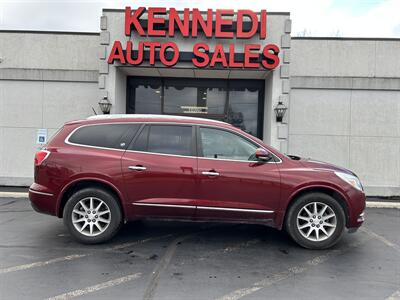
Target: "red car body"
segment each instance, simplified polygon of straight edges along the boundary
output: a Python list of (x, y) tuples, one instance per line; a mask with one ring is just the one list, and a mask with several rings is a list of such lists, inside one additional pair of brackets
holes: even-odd
[[(352, 174), (349, 170), (321, 162), (286, 156), (254, 137), (229, 124), (211, 120), (195, 118), (136, 115), (128, 115), (119, 117), (98, 118), (69, 122), (57, 133), (44, 149), (49, 152), (41, 164), (35, 166), (34, 182), (29, 189), (29, 197), (34, 209), (40, 212), (61, 217), (68, 197), (79, 187), (91, 185), (101, 186), (115, 194), (119, 201), (125, 221), (149, 217), (169, 219), (206, 220), (259, 223), (281, 229), (283, 225), (287, 209), (297, 197), (307, 192), (314, 191), (326, 193), (338, 201), (345, 211), (347, 228), (355, 229), (362, 224), (365, 205), (365, 196), (363, 192), (355, 188), (335, 175), (335, 171)], [(194, 156), (190, 157), (95, 147), (68, 143), (68, 136), (78, 128), (89, 125), (114, 123), (177, 124), (214, 127), (232, 132), (246, 138), (272, 154), (276, 158), (271, 162), (265, 163), (208, 159)], [(130, 166), (146, 166), (146, 172), (130, 170)], [(207, 176), (202, 172), (218, 172), (219, 176)]]

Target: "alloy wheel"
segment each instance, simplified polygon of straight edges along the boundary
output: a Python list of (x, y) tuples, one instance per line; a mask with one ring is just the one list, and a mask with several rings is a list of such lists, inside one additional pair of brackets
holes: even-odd
[(105, 202), (98, 198), (94, 197), (87, 197), (77, 202), (72, 211), (72, 223), (76, 230), (82, 234), (86, 236), (92, 237), (101, 234), (106, 231), (111, 222), (111, 212), (108, 206)]
[(311, 241), (315, 241), (319, 242), (327, 239), (332, 236), (335, 231), (337, 223), (337, 217), (335, 213), (332, 208), (328, 205), (324, 203), (318, 202), (312, 202), (303, 206), (300, 210), (297, 216), (297, 227), (302, 236)]

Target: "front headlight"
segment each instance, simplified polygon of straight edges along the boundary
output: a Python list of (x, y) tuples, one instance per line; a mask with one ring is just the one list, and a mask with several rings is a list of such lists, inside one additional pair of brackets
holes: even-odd
[(344, 181), (346, 182), (355, 188), (361, 191), (363, 191), (363, 187), (359, 179), (355, 176), (347, 173), (339, 172), (335, 172), (335, 176), (336, 175)]

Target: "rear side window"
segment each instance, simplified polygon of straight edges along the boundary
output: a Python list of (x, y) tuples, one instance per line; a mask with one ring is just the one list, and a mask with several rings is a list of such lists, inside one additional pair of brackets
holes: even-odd
[(131, 150), (167, 154), (189, 156), (193, 156), (193, 151), (192, 126), (163, 125), (147, 125), (142, 131), (137, 138), (132, 147), (130, 147)]
[(105, 124), (103, 125), (91, 125), (82, 127), (78, 129), (72, 134), (68, 140), (68, 142), (76, 144), (99, 147), (121, 149), (125, 149), (135, 134), (136, 134), (140, 127), (140, 124)]

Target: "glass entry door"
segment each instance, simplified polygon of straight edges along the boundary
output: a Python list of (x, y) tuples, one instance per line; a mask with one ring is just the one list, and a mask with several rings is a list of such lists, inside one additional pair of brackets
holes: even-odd
[(212, 79), (176, 78), (131, 77), (130, 77), (128, 78), (127, 101), (127, 113), (183, 115), (208, 118), (227, 122), (255, 136), (262, 138), (263, 109), (264, 89), (264, 81), (260, 80), (234, 80)]

